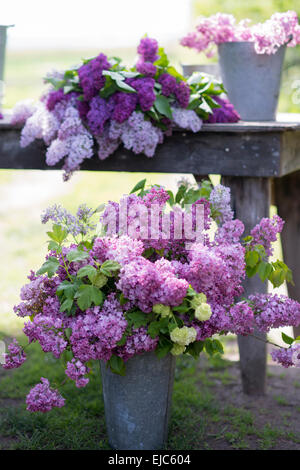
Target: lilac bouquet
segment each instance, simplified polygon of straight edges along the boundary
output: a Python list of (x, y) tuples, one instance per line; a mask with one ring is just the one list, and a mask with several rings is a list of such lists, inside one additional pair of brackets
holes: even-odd
[(200, 18), (196, 27), (196, 31), (190, 33), (181, 39), (181, 45), (195, 49), (199, 52), (206, 51), (206, 56), (211, 57), (215, 52), (215, 46), (225, 42), (240, 42), (242, 41), (253, 42), (255, 49), (258, 54), (274, 54), (280, 46), (286, 45), (289, 47), (293, 47), (300, 43), (300, 27), (298, 23), (298, 17), (296, 11), (289, 11), (282, 13), (275, 13), (265, 22), (252, 25), (250, 20), (247, 19), (237, 22), (233, 15), (221, 13), (207, 17)]
[(21, 135), (21, 146), (26, 147), (36, 139), (43, 139), (47, 147), (46, 160), (48, 165), (53, 166), (63, 160), (64, 175), (67, 180), (74, 170), (78, 169), (83, 161), (93, 156), (95, 143), (100, 161), (113, 154), (120, 144), (137, 154), (143, 153), (148, 157), (153, 157), (158, 144), (163, 142), (165, 136), (171, 135), (174, 126), (197, 133), (201, 128), (203, 122), (213, 115), (216, 122), (214, 109), (221, 108), (224, 102), (226, 120), (232, 122), (238, 121), (239, 117), (233, 109), (228, 111), (227, 102), (219, 97), (218, 101), (213, 99), (225, 91), (221, 83), (208, 74), (196, 74), (188, 80), (184, 77), (170, 64), (167, 56), (155, 39), (145, 37), (140, 42), (138, 49), (139, 58), (135, 66), (129, 69), (121, 64), (121, 59), (114, 57), (107, 58), (102, 52), (95, 58), (83, 61), (81, 65), (64, 72), (52, 72), (44, 80), (51, 86), (38, 103), (28, 100), (18, 103), (14, 108), (11, 123), (16, 124), (24, 124)]
[[(37, 341), (44, 352), (51, 352), (55, 358), (61, 358), (65, 369), (66, 379), (74, 380), (76, 387), (84, 387), (89, 381), (90, 360), (104, 360), (112, 371), (122, 375), (126, 374), (126, 362), (133, 356), (155, 350), (158, 359), (169, 353), (174, 355), (187, 354), (197, 358), (203, 349), (209, 354), (223, 353), (222, 343), (214, 335), (234, 334), (249, 335), (256, 329), (266, 332), (273, 328), (300, 324), (300, 304), (284, 296), (267, 294), (252, 295), (248, 298), (241, 297), (243, 292), (242, 282), (245, 276), (259, 275), (262, 281), (269, 279), (276, 287), (286, 280), (292, 282), (291, 271), (280, 261), (269, 263), (268, 257), (272, 252), (272, 243), (283, 227), (283, 222), (278, 216), (262, 220), (246, 238), (241, 239), (244, 229), (242, 222), (234, 219), (230, 204), (230, 190), (220, 184), (214, 188), (206, 180), (198, 189), (181, 184), (176, 194), (157, 186), (146, 189), (144, 180), (118, 202), (111, 202), (95, 211), (84, 205), (80, 206), (75, 217), (60, 206), (52, 206), (42, 214), (42, 223), (53, 221), (53, 229), (47, 232), (49, 238), (48, 253), (42, 267), (29, 275), (29, 282), (21, 290), (21, 303), (14, 308), (16, 315), (27, 319), (23, 330), (30, 343)], [(29, 393), (26, 401), (28, 410), (45, 412), (65, 404), (60, 391), (50, 387), (49, 379), (43, 378)], [(300, 348), (293, 338), (283, 335), (288, 348), (277, 348), (272, 357), (286, 367), (299, 364)], [(15, 339), (9, 346), (5, 358), (4, 368), (9, 369), (21, 366), (27, 358), (24, 350)], [(96, 230), (97, 215), (101, 210), (102, 231)], [(209, 230), (214, 220), (218, 227), (213, 236)]]

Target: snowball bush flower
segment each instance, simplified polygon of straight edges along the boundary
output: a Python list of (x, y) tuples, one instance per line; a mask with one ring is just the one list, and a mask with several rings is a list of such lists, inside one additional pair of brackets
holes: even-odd
[(289, 47), (293, 47), (300, 43), (300, 27), (298, 23), (298, 17), (296, 11), (288, 11), (283, 13), (276, 13), (263, 23), (252, 25), (250, 20), (246, 19), (237, 23), (233, 15), (222, 13), (218, 13), (209, 17), (201, 17), (197, 23), (196, 30), (188, 34), (181, 39), (181, 45), (195, 49), (199, 52), (205, 51), (208, 58), (214, 54), (214, 46), (226, 42), (237, 42), (246, 41), (254, 43), (255, 50), (259, 54), (274, 54), (280, 46), (286, 45)]
[[(101, 216), (102, 236), (95, 232), (98, 210), (93, 210), (82, 203), (75, 216), (56, 204), (42, 213), (42, 223), (53, 222), (52, 231), (46, 232), (50, 238), (45, 262), (38, 271), (30, 273), (27, 284), (21, 289), (21, 302), (13, 308), (17, 315), (26, 319), (23, 330), (29, 343), (37, 342), (45, 353), (64, 359), (66, 380), (72, 380), (79, 389), (89, 383), (90, 360), (102, 360), (115, 373), (126, 374), (126, 362), (134, 356), (152, 351), (162, 357), (169, 353), (174, 355), (187, 354), (197, 357), (203, 348), (209, 353), (221, 350), (221, 344), (213, 335), (231, 333), (243, 335), (252, 334), (255, 328), (261, 331), (288, 325), (300, 325), (300, 304), (284, 296), (265, 294), (254, 294), (243, 300), (239, 300), (243, 292), (243, 281), (246, 275), (253, 275), (253, 261), (268, 267), (268, 278), (272, 281), (272, 273), (281, 269), (282, 283), (288, 270), (284, 264), (269, 264), (266, 254), (283, 224), (280, 218), (265, 219), (253, 229), (252, 236), (241, 239), (245, 226), (234, 218), (230, 206), (230, 190), (220, 184), (213, 189), (209, 182), (203, 182), (200, 188), (186, 187), (182, 183), (176, 196), (158, 185), (146, 189), (144, 181), (139, 183), (129, 196), (125, 196), (118, 202), (108, 202)], [(26, 401), (28, 410), (45, 412), (64, 405), (64, 399), (57, 390), (53, 389), (46, 378), (41, 378), (41, 382), (30, 391)], [(4, 367), (8, 369), (21, 366), (26, 358), (23, 348), (14, 340), (8, 347)], [(289, 349), (276, 351), (272, 357), (285, 366), (298, 365), (298, 344), (292, 344)], [(197, 239), (198, 226), (194, 209), (203, 205), (202, 242)], [(207, 235), (214, 220), (218, 227), (212, 238)], [(194, 238), (188, 238), (190, 227), (194, 229)], [(154, 209), (158, 217), (154, 227), (153, 222)], [(185, 197), (193, 203), (185, 208)], [(170, 201), (172, 210), (165, 208)]]

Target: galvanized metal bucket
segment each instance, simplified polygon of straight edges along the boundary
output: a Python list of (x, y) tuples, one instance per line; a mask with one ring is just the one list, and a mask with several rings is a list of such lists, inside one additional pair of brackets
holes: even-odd
[(145, 354), (135, 356), (126, 362), (126, 375), (122, 376), (112, 373), (104, 361), (100, 361), (103, 389), (106, 423), (110, 447), (121, 450), (155, 450), (163, 448), (167, 438), (175, 365), (175, 357), (170, 354), (159, 360), (153, 351)]
[(227, 42), (218, 45), (219, 61), (221, 75), (223, 83), (228, 93), (228, 97), (240, 115), (242, 120), (249, 121), (274, 121), (276, 118), (276, 112), (280, 88), (281, 74), (286, 46), (281, 46), (275, 54), (257, 54), (254, 48), (254, 44), (250, 42)]
[(0, 110), (3, 101), (4, 93), (4, 72), (5, 60), (5, 56), (7, 37), (7, 30), (8, 28), (14, 26), (12, 25), (0, 25)]

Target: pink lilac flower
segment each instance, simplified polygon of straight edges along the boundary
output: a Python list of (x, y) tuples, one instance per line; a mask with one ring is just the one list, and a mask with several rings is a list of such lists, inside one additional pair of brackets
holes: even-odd
[(67, 362), (67, 366), (65, 372), (66, 374), (70, 379), (75, 381), (77, 389), (78, 388), (84, 387), (88, 384), (89, 380), (89, 379), (85, 377), (84, 376), (89, 373), (89, 368), (84, 365), (80, 360), (73, 358), (71, 361)]
[(297, 344), (293, 344), (290, 348), (283, 348), (277, 349), (271, 352), (271, 355), (273, 360), (281, 365), (286, 368), (294, 366), (299, 367), (300, 367), (300, 344), (296, 343)]
[(125, 361), (136, 355), (155, 350), (158, 343), (158, 337), (152, 339), (147, 333), (146, 328), (142, 327), (133, 330), (133, 335), (127, 337), (125, 345), (120, 347), (116, 350), (116, 354), (120, 357)]
[(142, 257), (140, 257), (135, 260), (125, 265), (121, 270), (120, 275), (120, 279), (117, 286), (123, 293), (125, 298), (135, 302), (141, 310), (147, 313), (152, 311), (153, 305), (160, 303), (173, 306), (181, 304), (186, 294), (188, 286), (188, 282), (182, 279), (176, 278), (175, 270), (169, 261), (161, 259), (154, 263)]
[(215, 237), (214, 241), (220, 244), (235, 244), (239, 242), (240, 238), (244, 232), (244, 225), (240, 220), (236, 219), (224, 223), (223, 225), (219, 226), (215, 235)]
[(77, 316), (72, 325), (72, 334), (70, 339), (74, 356), (82, 362), (88, 361), (92, 359), (96, 359), (109, 360), (113, 352), (124, 333), (128, 323), (124, 317), (122, 307), (116, 298), (115, 294), (111, 294), (104, 302), (102, 308), (98, 307), (87, 309), (84, 315)]
[(26, 359), (26, 355), (23, 349), (19, 344), (16, 339), (13, 339), (12, 343), (9, 344), (8, 349), (9, 353), (5, 353), (4, 357), (5, 359), (5, 363), (3, 364), (3, 368), (6, 369), (11, 369), (20, 367), (25, 361)]
[(58, 391), (51, 388), (48, 379), (42, 377), (41, 382), (33, 387), (30, 391), (26, 398), (27, 410), (33, 412), (39, 411), (44, 413), (49, 411), (55, 407), (61, 408), (65, 403), (65, 399), (60, 395)]
[(214, 52), (214, 46), (226, 42), (231, 42), (244, 41), (253, 42), (255, 49), (258, 54), (272, 54), (276, 52), (280, 46), (287, 44), (289, 47), (293, 47), (299, 43), (300, 39), (300, 29), (296, 11), (288, 11), (283, 13), (276, 13), (272, 15), (270, 19), (262, 23), (251, 25), (249, 20), (243, 20), (237, 23), (233, 15), (221, 13), (207, 17), (201, 17), (196, 27), (196, 31), (193, 32), (181, 39), (181, 45), (195, 49), (199, 52), (204, 51), (209, 58)]
[(252, 229), (250, 233), (253, 238), (251, 245), (253, 246), (259, 244), (263, 246), (266, 252), (267, 257), (273, 254), (272, 242), (275, 242), (277, 238), (277, 234), (281, 233), (284, 225), (284, 221), (277, 215), (275, 215), (271, 218), (264, 218)]
[(64, 325), (62, 319), (58, 318), (53, 318), (52, 316), (48, 316), (41, 314), (37, 314), (34, 318), (32, 322), (26, 322), (23, 331), (28, 338), (30, 343), (34, 341), (38, 341), (41, 347), (44, 352), (52, 352), (55, 358), (59, 358), (64, 350), (66, 349), (67, 343), (64, 338), (62, 330)]
[(300, 304), (294, 300), (290, 299), (284, 295), (272, 294), (258, 294), (256, 295), (250, 295), (249, 298), (253, 309), (255, 313), (255, 321), (257, 328), (261, 331), (267, 332), (272, 328), (279, 328), (285, 326), (300, 326)]

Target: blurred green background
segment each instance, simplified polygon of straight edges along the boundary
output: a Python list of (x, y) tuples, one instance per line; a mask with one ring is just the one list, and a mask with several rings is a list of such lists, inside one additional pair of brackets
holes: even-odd
[[(12, 313), (14, 304), (18, 301), (19, 291), (31, 269), (37, 269), (41, 264), (46, 250), (45, 239), (46, 227), (40, 224), (40, 214), (48, 206), (54, 203), (60, 203), (69, 209), (75, 209), (82, 202), (95, 206), (110, 199), (116, 199), (131, 189), (136, 182), (143, 178), (145, 174), (79, 172), (67, 183), (63, 183), (61, 173), (54, 171), (45, 172), (33, 171), (8, 171), (0, 170), (0, 255), (1, 259), (0, 282), (0, 332), (10, 335), (19, 332), (23, 322)], [(77, 63), (84, 57), (90, 57), (100, 52), (96, 49), (56, 50), (11, 50), (8, 42), (5, 76), (6, 89), (5, 108), (10, 108), (19, 100), (27, 98), (38, 98), (44, 89), (42, 78), (50, 69), (61, 69)], [(219, 11), (233, 13), (238, 19), (249, 17), (256, 21), (263, 21), (276, 11), (292, 9), (300, 11), (300, 4), (290, 0), (239, 1), (231, 0), (194, 0), (193, 5), (191, 24), (199, 14), (209, 15)], [(293, 105), (291, 97), (293, 81), (299, 77), (300, 51), (299, 47), (287, 50), (280, 100), (279, 110), (283, 112), (299, 112), (299, 106)], [(204, 63), (209, 61), (206, 57), (182, 47), (177, 42), (164, 45), (173, 63), (178, 67), (182, 63)], [(162, 184), (174, 189), (181, 175), (147, 174), (149, 183)], [(103, 50), (109, 55), (117, 55), (123, 58), (125, 63), (131, 63), (137, 54), (134, 48)], [(280, 244), (278, 242), (275, 255), (280, 256)]]

